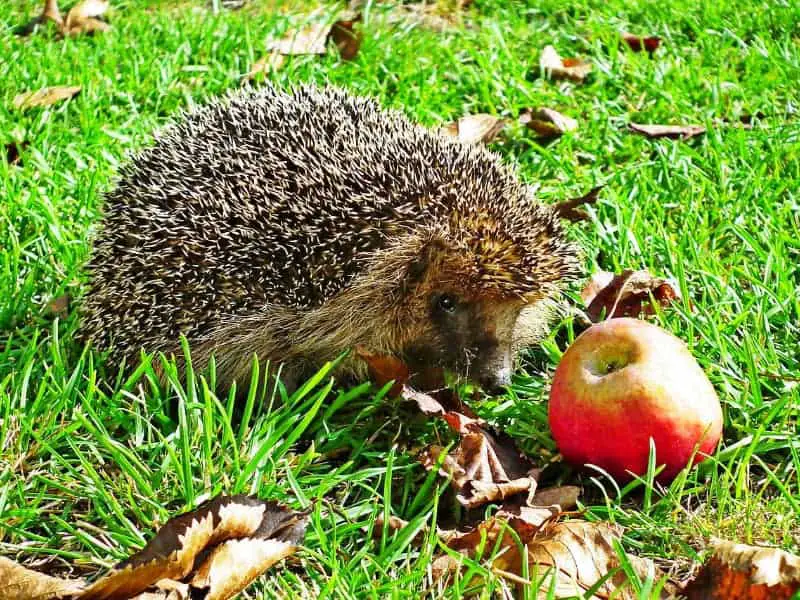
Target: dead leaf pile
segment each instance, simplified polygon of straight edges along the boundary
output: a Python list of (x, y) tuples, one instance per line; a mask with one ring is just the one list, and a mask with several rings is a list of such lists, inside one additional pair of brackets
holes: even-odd
[(280, 504), (242, 495), (230, 497), (220, 496), (204, 504), (195, 510), (169, 520), (142, 550), (116, 566), (107, 574), (90, 584), (82, 580), (63, 580), (35, 572), (7, 559), (0, 558), (0, 579), (5, 600), (41, 600), (57, 598), (76, 600), (184, 600), (199, 598), (222, 600), (234, 597), (272, 565), (295, 552), (305, 533), (306, 519), (304, 514), (292, 512)]
[(587, 306), (586, 313), (591, 321), (596, 322), (604, 318), (633, 317), (655, 314), (654, 302), (665, 307), (682, 298), (677, 283), (670, 280), (652, 276), (647, 270), (625, 270), (619, 274), (603, 271), (595, 273), (581, 292), (582, 301)]
[(17, 30), (17, 35), (26, 36), (31, 34), (40, 26), (52, 21), (62, 36), (74, 36), (84, 34), (92, 34), (109, 30), (111, 26), (101, 18), (108, 10), (110, 5), (108, 0), (82, 0), (76, 3), (68, 12), (66, 18), (62, 18), (58, 5), (57, 0), (45, 0), (44, 7), (42, 13), (31, 21)]

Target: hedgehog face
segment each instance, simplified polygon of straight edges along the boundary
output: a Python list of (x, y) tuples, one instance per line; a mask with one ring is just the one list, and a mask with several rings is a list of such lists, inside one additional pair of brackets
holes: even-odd
[(495, 392), (510, 382), (514, 360), (513, 335), (516, 322), (523, 305), (519, 300), (501, 302), (496, 300), (479, 300), (449, 288), (431, 291), (428, 295), (423, 319), (428, 323), (422, 334), (407, 347), (405, 359), (414, 370), (423, 370), (433, 367), (442, 368), (461, 377), (477, 382), (488, 392)]
[(443, 369), (463, 378), (479, 383), (486, 391), (494, 392), (510, 383), (517, 338), (515, 331), (519, 317), (530, 300), (517, 294), (498, 294), (496, 289), (490, 289), (480, 284), (480, 273), (469, 267), (476, 262), (461, 247), (453, 249), (440, 239), (433, 244), (429, 243), (408, 271), (402, 296), (406, 300), (398, 322), (404, 324), (405, 333), (400, 353), (415, 372), (424, 372), (432, 368)]

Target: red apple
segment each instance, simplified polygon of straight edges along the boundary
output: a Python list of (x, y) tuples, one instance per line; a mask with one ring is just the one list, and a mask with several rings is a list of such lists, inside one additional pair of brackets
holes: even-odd
[(722, 434), (722, 410), (714, 389), (703, 371), (682, 341), (666, 331), (645, 321), (629, 318), (615, 318), (593, 325), (576, 339), (566, 352), (556, 370), (550, 396), (549, 421), (553, 435), (565, 460), (579, 467), (588, 463), (602, 467), (616, 479), (624, 481), (646, 473), (652, 437), (656, 450), (656, 464), (666, 466), (657, 479), (663, 482), (671, 481), (693, 458), (696, 464), (713, 452)]

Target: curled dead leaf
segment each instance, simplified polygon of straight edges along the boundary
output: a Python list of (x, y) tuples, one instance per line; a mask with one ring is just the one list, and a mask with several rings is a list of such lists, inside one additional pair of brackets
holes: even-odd
[(78, 593), (84, 588), (85, 583), (81, 580), (66, 580), (46, 575), (24, 567), (15, 562), (0, 556), (0, 588), (3, 600), (52, 600), (66, 598)]
[(354, 58), (359, 50), (362, 38), (361, 33), (355, 30), (354, 24), (361, 19), (359, 14), (347, 14), (333, 23), (313, 23), (298, 29), (291, 29), (281, 38), (270, 42), (267, 46), (268, 51), (284, 55), (325, 55), (327, 42), (333, 40), (344, 60), (350, 60)]
[(548, 45), (543, 50), (540, 57), (540, 68), (549, 77), (556, 80), (561, 79), (567, 79), (579, 83), (585, 81), (592, 69), (592, 65), (585, 61), (574, 58), (562, 58), (552, 45)]
[(629, 126), (632, 131), (640, 134), (652, 139), (660, 138), (679, 139), (683, 140), (688, 139), (704, 134), (707, 131), (705, 127), (698, 125), (686, 125), (684, 126), (670, 125), (640, 124), (632, 123)]
[(462, 117), (457, 121), (450, 124), (443, 128), (444, 132), (454, 137), (467, 144), (490, 143), (505, 126), (506, 120), (492, 115), (481, 113)]
[(325, 54), (327, 37), (332, 25), (324, 23), (315, 23), (299, 29), (290, 29), (283, 37), (268, 44), (267, 51), (276, 52), (283, 55)]
[(70, 10), (65, 18), (62, 33), (66, 35), (91, 34), (104, 31), (110, 29), (110, 25), (104, 21), (98, 19), (108, 11), (110, 5), (108, 0), (82, 0), (74, 5)]
[(19, 109), (24, 110), (35, 107), (45, 107), (50, 106), (61, 101), (69, 99), (77, 95), (81, 91), (81, 86), (55, 86), (53, 87), (47, 87), (34, 91), (25, 92), (17, 95), (13, 101), (14, 106)]
[(524, 495), (529, 504), (536, 491), (538, 476), (540, 472), (516, 447), (510, 439), (498, 434), (491, 434), (476, 424), (467, 424), (457, 447), (452, 453), (443, 455), (444, 449), (438, 446), (431, 446), (419, 456), (425, 469), (432, 470), (439, 465), (439, 472), (442, 476), (451, 478), (451, 483), (456, 491), (457, 500), (466, 507), (473, 508), (491, 502), (498, 502), (517, 495)]
[(186, 600), (203, 597), (207, 600), (225, 600), (239, 593), (267, 568), (295, 551), (305, 532), (306, 515), (292, 512), (281, 505), (248, 496), (219, 496), (195, 510), (169, 520), (142, 550), (119, 564), (104, 576), (87, 586), (80, 580), (60, 580), (31, 571), (0, 557), (0, 582), (10, 581), (13, 594), (8, 600), (35, 600), (68, 597), (72, 600)]
[(43, 12), (38, 16), (27, 23), (15, 29), (14, 33), (19, 36), (25, 37), (35, 32), (39, 27), (44, 25), (49, 22), (54, 23), (60, 30), (63, 25), (63, 21), (58, 7), (57, 0), (45, 0)]
[(601, 318), (636, 317), (643, 314), (650, 315), (655, 314), (654, 301), (664, 307), (681, 298), (679, 286), (671, 280), (655, 277), (645, 270), (636, 271), (626, 270), (619, 274), (602, 271), (594, 274), (581, 292), (581, 297), (587, 306), (586, 315), (594, 322), (598, 322)]
[(330, 34), (330, 38), (338, 48), (340, 55), (343, 60), (353, 60), (359, 51), (363, 37), (362, 32), (354, 28), (355, 23), (361, 20), (360, 14), (352, 19), (336, 21), (331, 29)]
[[(389, 397), (396, 397), (400, 395), (405, 385), (410, 377), (410, 371), (407, 365), (395, 356), (383, 354), (374, 353), (362, 346), (356, 346), (355, 351), (357, 356), (366, 362), (371, 378), (376, 384), (381, 387), (392, 381), (394, 382), (389, 392)], [(435, 414), (428, 412), (422, 410), (428, 414)], [(435, 411), (435, 406), (431, 408)]]
[(577, 129), (578, 125), (577, 121), (552, 109), (544, 108), (540, 108), (535, 110), (526, 109), (520, 115), (519, 122), (537, 133), (540, 138), (549, 139), (559, 137), (565, 133)]
[(800, 557), (788, 553), (776, 548), (751, 546), (722, 540), (714, 540), (712, 544), (713, 551), (710, 557), (684, 589), (683, 594), (688, 600), (788, 600), (800, 593)]
[(627, 32), (623, 32), (620, 34), (622, 39), (633, 52), (647, 51), (650, 55), (660, 46), (661, 38), (656, 36), (640, 36)]
[[(621, 540), (621, 528), (607, 523), (594, 523), (577, 520), (557, 522), (557, 513), (527, 508), (527, 513), (517, 514), (501, 511), (471, 531), (450, 540), (447, 544), (450, 548), (475, 558), (481, 546), (494, 554), (486, 557), (492, 570), (499, 575), (509, 574), (517, 584), (531, 584), (521, 579), (525, 557), (527, 570), (539, 583), (539, 597), (610, 599), (632, 600), (639, 597), (623, 570), (615, 547)], [(644, 579), (649, 573), (660, 579), (663, 575), (650, 560), (628, 555), (626, 559), (637, 575)], [(457, 561), (441, 562), (438, 566), (439, 573), (446, 574), (458, 566)], [(675, 593), (675, 587), (668, 583), (660, 597), (666, 598)], [(594, 589), (592, 596), (585, 596), (589, 589)]]
[(595, 204), (598, 198), (600, 190), (605, 186), (601, 185), (593, 188), (583, 196), (567, 200), (554, 205), (553, 209), (555, 213), (559, 218), (575, 222), (585, 220), (589, 218), (589, 214), (584, 210), (578, 207), (585, 205)]

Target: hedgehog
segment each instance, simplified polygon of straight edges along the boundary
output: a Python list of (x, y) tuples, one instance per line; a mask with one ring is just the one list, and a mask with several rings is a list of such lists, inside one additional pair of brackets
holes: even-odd
[(184, 115), (155, 135), (155, 141), (124, 166), (113, 189), (105, 197), (105, 208), (88, 267), (89, 283), (82, 308), (81, 337), (116, 360), (134, 361), (144, 352), (181, 356), (181, 335), (189, 342), (193, 367), (205, 369), (213, 358), (219, 386), (249, 382), (254, 360), (281, 366), (281, 379), (290, 388), (329, 361), (339, 360), (336, 372), (341, 378), (366, 379), (368, 367), (352, 348), (400, 358), (420, 379), (426, 373), (450, 373), (492, 391), (508, 385), (519, 351), (541, 339), (565, 286), (580, 274), (578, 253), (552, 208), (536, 202), (530, 189), (497, 154), (412, 122), (399, 111), (384, 109), (373, 99), (355, 96), (339, 88), (299, 85), (287, 90), (269, 86), (235, 92)]

